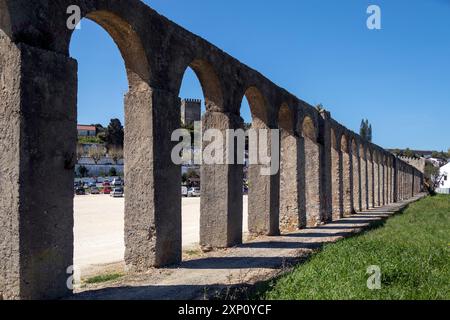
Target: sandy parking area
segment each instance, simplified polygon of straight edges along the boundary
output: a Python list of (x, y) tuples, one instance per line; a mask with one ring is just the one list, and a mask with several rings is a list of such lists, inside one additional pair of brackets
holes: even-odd
[[(74, 232), (75, 240), (74, 257), (75, 267), (83, 273), (83, 271), (95, 265), (100, 265), (113, 263), (122, 261), (124, 256), (124, 198), (113, 198), (107, 195), (87, 195), (85, 196), (75, 196), (74, 206), (75, 218), (75, 223)], [(182, 203), (182, 226), (183, 248), (189, 248), (198, 244), (199, 238), (200, 198), (183, 198)], [(244, 197), (244, 232), (247, 232), (247, 197)]]

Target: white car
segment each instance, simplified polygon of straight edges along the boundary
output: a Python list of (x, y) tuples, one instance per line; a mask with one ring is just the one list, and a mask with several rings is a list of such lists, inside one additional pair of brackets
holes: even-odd
[(182, 198), (183, 197), (187, 197), (188, 195), (188, 188), (186, 186), (182, 186), (181, 189)]
[(124, 192), (123, 188), (114, 188), (112, 192), (111, 191), (110, 196), (116, 198), (120, 198), (124, 196)]
[(115, 178), (112, 183), (112, 186), (115, 187), (119, 187), (123, 186), (123, 182), (121, 178)]
[(201, 193), (200, 188), (191, 188), (188, 190), (187, 197), (200, 197), (201, 195)]

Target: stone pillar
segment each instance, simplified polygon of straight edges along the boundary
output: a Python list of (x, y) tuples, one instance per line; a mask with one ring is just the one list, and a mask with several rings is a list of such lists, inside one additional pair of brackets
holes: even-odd
[(362, 154), (364, 155), (360, 155), (360, 164), (361, 194), (361, 208), (363, 212), (369, 208), (368, 204), (368, 200), (367, 183), (368, 185), (367, 179), (368, 181), (367, 172), (367, 166), (366, 155)]
[(398, 166), (399, 166), (397, 157), (393, 158), (393, 200), (394, 202), (398, 202), (399, 200), (399, 192), (398, 183), (399, 175)]
[(375, 207), (379, 207), (381, 205), (380, 198), (380, 168), (379, 157), (377, 157), (377, 159), (374, 163), (374, 178), (375, 202)]
[(391, 167), (390, 175), (391, 193), (391, 202), (394, 203), (395, 201), (395, 173), (394, 162), (394, 158), (391, 158), (391, 162), (390, 163)]
[(402, 189), (403, 187), (403, 199), (406, 200), (408, 199), (407, 194), (407, 175), (406, 166), (407, 165), (403, 164), (403, 172), (402, 176), (403, 182)]
[(353, 207), (352, 203), (353, 201), (352, 194), (353, 186), (352, 182), (353, 172), (352, 174), (353, 168), (351, 158), (352, 158), (350, 153), (345, 151), (345, 148), (342, 152), (342, 191), (343, 189), (342, 196), (343, 210), (344, 216), (350, 216), (353, 212)]
[(362, 203), (361, 198), (361, 185), (360, 162), (360, 158), (357, 151), (353, 150), (352, 156), (353, 162), (352, 161), (353, 167), (353, 206), (354, 212), (358, 212), (362, 211), (361, 204)]
[(320, 167), (319, 169), (321, 174), (320, 178), (321, 198), (320, 202), (321, 204), (321, 208), (322, 222), (331, 222), (333, 218), (332, 179), (332, 167), (331, 127), (330, 123), (331, 115), (328, 111), (321, 111), (319, 119), (319, 135), (318, 139), (320, 158)]
[(368, 189), (367, 187), (368, 193), (368, 201), (369, 209), (373, 208), (374, 206), (374, 168), (373, 158), (371, 157), (370, 156), (368, 162), (367, 160), (368, 176)]
[(400, 164), (400, 168), (399, 177), (400, 177), (399, 182), (399, 186), (400, 192), (399, 190), (400, 195), (400, 199), (403, 200), (404, 198), (404, 179), (403, 164)]
[(332, 198), (332, 220), (338, 220), (343, 217), (344, 213), (342, 202), (343, 202), (343, 167), (342, 163), (343, 159), (343, 156), (341, 151), (332, 147), (331, 148), (331, 176)]
[[(250, 164), (248, 171), (249, 179), (248, 212), (248, 228), (250, 233), (256, 235), (264, 235), (275, 236), (280, 234), (279, 226), (280, 186), (280, 174), (272, 175), (262, 175), (260, 170), (267, 166), (260, 164)], [(255, 120), (251, 128), (258, 129), (269, 129), (259, 120)], [(268, 148), (267, 156), (271, 154), (271, 141), (270, 134), (267, 136), (269, 140), (267, 144)]]
[(320, 160), (321, 146), (306, 136), (304, 139), (305, 161), (305, 197), (306, 217), (307, 227), (313, 227), (318, 225), (322, 222), (321, 191), (321, 179)]
[(77, 65), (76, 61), (59, 54), (42, 50), (22, 44), (13, 44), (0, 30), (0, 115), (0, 290), (0, 299), (53, 299), (65, 296), (71, 292), (67, 284), (73, 262), (73, 187), (77, 137), (76, 125)]
[(384, 206), (386, 203), (385, 194), (386, 196), (385, 181), (385, 168), (384, 157), (382, 161), (380, 164), (380, 205)]
[(384, 199), (385, 205), (389, 204), (389, 194), (388, 173), (389, 168), (388, 165), (387, 160), (385, 160), (384, 171)]
[(174, 164), (171, 158), (171, 153), (177, 142), (171, 142), (171, 134), (180, 127), (180, 101), (177, 95), (164, 91), (147, 87), (140, 87), (135, 89), (131, 88), (125, 99), (125, 178), (126, 182), (125, 199), (125, 261), (130, 270), (143, 271), (155, 266), (158, 267), (177, 263), (181, 261), (181, 167)]
[(405, 176), (404, 165), (402, 162), (401, 169), (401, 200), (405, 200)]
[[(233, 246), (242, 243), (243, 177), (243, 165), (233, 164), (227, 164), (226, 159), (228, 153), (231, 152), (236, 155), (237, 149), (237, 144), (228, 144), (225, 138), (227, 129), (235, 129), (242, 128), (243, 124), (241, 118), (237, 115), (208, 111), (203, 118), (203, 130), (213, 129), (217, 129), (221, 131), (224, 138), (224, 155), (223, 164), (207, 164), (204, 162), (201, 168), (201, 207), (200, 230), (200, 243), (202, 247), (224, 248)], [(207, 147), (211, 142), (204, 141), (203, 150)], [(238, 157), (234, 157), (236, 161)]]
[(304, 216), (305, 211), (304, 206), (303, 192), (304, 188), (301, 187), (302, 173), (301, 169), (303, 146), (303, 141), (299, 137), (285, 130), (281, 130), (281, 157), (280, 180), (280, 228), (284, 231), (290, 231), (297, 230), (306, 226), (306, 222)]
[(385, 174), (386, 178), (385, 177), (386, 183), (386, 204), (388, 204), (391, 202), (390, 199), (390, 177), (390, 168), (389, 159), (387, 159), (386, 162), (386, 170)]

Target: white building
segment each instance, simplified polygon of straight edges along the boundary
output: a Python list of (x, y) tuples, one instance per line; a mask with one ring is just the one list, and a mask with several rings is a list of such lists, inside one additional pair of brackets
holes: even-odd
[(438, 189), (437, 190), (438, 193), (443, 193), (450, 194), (450, 162), (440, 168), (440, 174), (443, 176), (440, 188)]

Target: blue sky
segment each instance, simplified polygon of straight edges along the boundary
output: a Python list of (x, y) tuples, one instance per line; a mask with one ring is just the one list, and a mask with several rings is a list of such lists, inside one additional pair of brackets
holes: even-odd
[[(331, 112), (333, 118), (357, 132), (362, 118), (368, 118), (374, 129), (374, 142), (384, 147), (447, 150), (450, 146), (450, 0), (348, 0), (344, 1), (328, 0), (145, 0), (147, 4), (168, 18), (211, 42), (251, 67), (261, 72), (275, 83), (313, 105), (321, 103)], [(79, 122), (84, 124), (99, 123), (106, 124), (113, 117), (123, 118), (123, 97), (128, 87), (123, 61), (115, 44), (105, 31), (92, 22), (83, 19), (82, 29), (75, 32), (71, 44), (71, 55), (79, 62)], [(194, 74), (188, 71), (183, 82), (180, 97), (202, 98), (201, 88)], [(368, 30), (366, 9), (371, 4), (379, 5), (382, 12), (382, 30)], [(243, 106), (243, 119), (250, 120), (248, 106)]]

